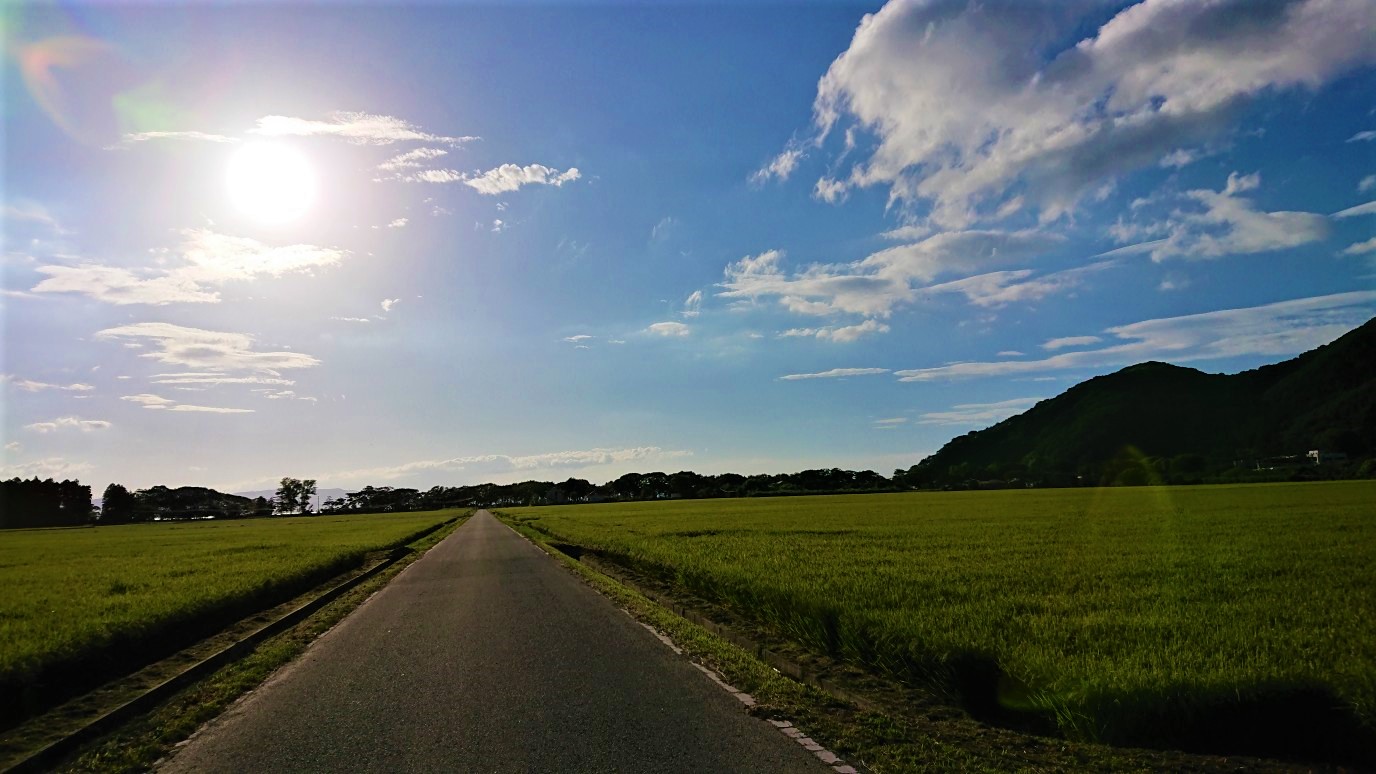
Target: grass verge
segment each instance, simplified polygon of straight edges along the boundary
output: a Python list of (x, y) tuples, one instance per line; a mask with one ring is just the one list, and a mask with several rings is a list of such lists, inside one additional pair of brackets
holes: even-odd
[(879, 773), (929, 771), (974, 772), (1138, 771), (1235, 772), (1241, 770), (1256, 772), (1315, 770), (1313, 766), (1293, 766), (1284, 762), (1114, 747), (1042, 737), (984, 725), (960, 710), (931, 701), (905, 707), (880, 699), (863, 708), (785, 676), (747, 650), (657, 604), (641, 592), (582, 563), (551, 544), (549, 535), (500, 511), (498, 517), (628, 613), (671, 638), (689, 658), (718, 671), (728, 682), (751, 694), (758, 702), (750, 713), (762, 718), (787, 719), (856, 767)]
[(413, 562), (466, 522), (466, 515), (454, 523), (410, 544), (413, 553), (338, 598), (296, 626), (261, 643), (246, 656), (181, 691), (150, 713), (97, 740), (55, 770), (67, 772), (98, 772), (119, 774), (148, 771), (158, 761), (172, 752), (177, 744), (187, 739), (202, 725), (220, 714), (241, 696), (257, 687), (279, 668), (299, 656), (312, 642), (331, 628)]

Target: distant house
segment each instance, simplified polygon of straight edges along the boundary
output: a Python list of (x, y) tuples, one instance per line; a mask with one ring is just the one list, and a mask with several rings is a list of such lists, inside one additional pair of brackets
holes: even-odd
[(1306, 456), (1311, 460), (1314, 465), (1319, 465), (1344, 462), (1348, 462), (1348, 455), (1342, 452), (1315, 450), (1310, 450)]

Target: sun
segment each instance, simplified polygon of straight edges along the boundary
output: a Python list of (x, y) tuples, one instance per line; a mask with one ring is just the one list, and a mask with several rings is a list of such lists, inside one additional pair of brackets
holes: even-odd
[(303, 154), (287, 146), (269, 143), (252, 143), (239, 148), (229, 159), (227, 170), (227, 185), (230, 199), (239, 210), (256, 220), (266, 223), (283, 223), (297, 219), (307, 211), (314, 200), (316, 184), (314, 171), (309, 161)]

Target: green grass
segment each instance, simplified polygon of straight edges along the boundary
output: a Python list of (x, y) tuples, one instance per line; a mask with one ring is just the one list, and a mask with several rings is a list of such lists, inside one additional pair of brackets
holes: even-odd
[(503, 512), (562, 541), (584, 546), (727, 605), (810, 648), (946, 692), (990, 717), (1041, 717), (1071, 738), (1227, 752), (1248, 751), (1370, 760), (1376, 737), (1376, 482), (906, 494), (779, 499), (686, 501), (507, 510)]
[(20, 699), (6, 702), (4, 721), (13, 722), (105, 677), (154, 659), (237, 618), (282, 601), (314, 585), (359, 565), (369, 552), (409, 542), (410, 537), (460, 513), (449, 511), (382, 515), (292, 518), (115, 526), (92, 529), (20, 530), (0, 533), (0, 694)]

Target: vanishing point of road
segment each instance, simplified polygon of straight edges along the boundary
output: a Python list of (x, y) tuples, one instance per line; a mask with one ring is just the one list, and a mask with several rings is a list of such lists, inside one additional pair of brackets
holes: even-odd
[(165, 772), (349, 771), (540, 772), (587, 771), (682, 772), (816, 772), (830, 769), (764, 721), (747, 715), (742, 704), (607, 600), (485, 511), (480, 511), (317, 641), (302, 656), (202, 730), (159, 770)]

